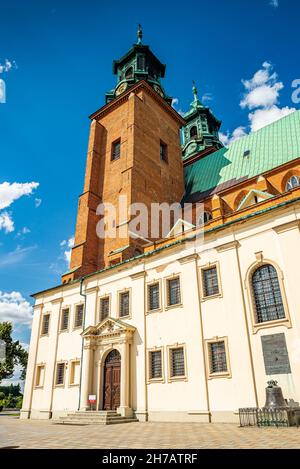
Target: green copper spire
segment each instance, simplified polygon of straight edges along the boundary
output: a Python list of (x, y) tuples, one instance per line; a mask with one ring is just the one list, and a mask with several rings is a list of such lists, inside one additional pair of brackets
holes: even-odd
[(197, 108), (198, 106), (202, 106), (202, 104), (198, 98), (198, 91), (195, 84), (194, 80), (193, 79), (192, 84), (193, 84), (192, 89), (194, 97), (194, 99), (191, 105), (193, 108)]
[(142, 31), (142, 27), (140, 23), (138, 26), (137, 36), (138, 40), (137, 39), (137, 44), (140, 45), (142, 44), (142, 38), (143, 34)]
[(184, 114), (184, 118), (187, 124), (183, 128), (183, 138), (184, 142), (182, 147), (183, 159), (184, 161), (197, 156), (210, 149), (212, 151), (217, 150), (223, 146), (219, 139), (218, 133), (221, 123), (221, 122), (216, 119), (209, 107), (204, 106), (198, 97), (198, 91), (194, 81), (192, 81), (192, 90), (194, 98), (190, 105), (190, 108), (188, 112)]

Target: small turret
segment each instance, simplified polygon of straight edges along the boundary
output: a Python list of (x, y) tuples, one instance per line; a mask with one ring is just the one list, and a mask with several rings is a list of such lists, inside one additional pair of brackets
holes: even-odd
[(214, 150), (218, 150), (223, 146), (219, 138), (219, 129), (222, 123), (214, 116), (209, 107), (204, 106), (198, 97), (198, 91), (194, 81), (192, 83), (192, 90), (194, 98), (190, 105), (190, 109), (184, 116), (186, 124), (183, 128), (183, 159), (188, 160), (196, 155), (209, 149)]
[(117, 77), (117, 82), (116, 87), (105, 94), (106, 102), (107, 103), (111, 101), (124, 92), (137, 82), (144, 79), (157, 93), (171, 105), (172, 101), (171, 97), (167, 96), (161, 83), (161, 79), (164, 78), (166, 66), (160, 62), (158, 58), (153, 54), (148, 45), (142, 44), (142, 40), (143, 34), (141, 25), (139, 23), (137, 33), (137, 43), (122, 57), (120, 59), (113, 62), (113, 72)]

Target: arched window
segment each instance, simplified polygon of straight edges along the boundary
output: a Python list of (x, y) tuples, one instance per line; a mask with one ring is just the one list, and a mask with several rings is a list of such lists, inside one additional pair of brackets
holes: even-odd
[(265, 264), (255, 270), (252, 276), (252, 285), (256, 314), (256, 322), (259, 323), (285, 318), (285, 314), (284, 309), (278, 276), (275, 267), (269, 264)]
[(199, 215), (198, 223), (200, 226), (205, 224), (211, 220), (212, 220), (212, 214), (210, 212), (206, 211), (205, 211)]
[(125, 74), (125, 78), (128, 79), (132, 78), (133, 76), (133, 67), (129, 67), (126, 71)]
[(197, 128), (196, 126), (192, 126), (190, 130), (190, 138), (192, 138), (196, 137), (198, 132), (197, 133)]
[(286, 186), (286, 191), (289, 191), (295, 188), (300, 186), (300, 177), (296, 175), (294, 175), (287, 181)]

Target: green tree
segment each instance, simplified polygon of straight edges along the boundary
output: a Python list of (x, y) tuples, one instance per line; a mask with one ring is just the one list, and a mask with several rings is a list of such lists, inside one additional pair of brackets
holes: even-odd
[(15, 369), (15, 365), (20, 365), (22, 369), (20, 379), (24, 381), (25, 377), (28, 357), (27, 351), (23, 348), (19, 342), (12, 339), (12, 332), (13, 330), (12, 323), (8, 322), (2, 322), (0, 325), (0, 339), (4, 341), (6, 345), (6, 356), (5, 360), (0, 363), (0, 384), (3, 379), (8, 379), (12, 377)]

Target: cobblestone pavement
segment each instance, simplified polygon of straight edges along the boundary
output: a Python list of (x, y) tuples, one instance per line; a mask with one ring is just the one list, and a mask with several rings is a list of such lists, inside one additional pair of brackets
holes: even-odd
[(47, 420), (42, 421), (34, 420), (19, 420), (18, 418), (2, 416), (0, 420), (0, 448), (8, 447), (23, 448), (150, 448), (158, 449), (172, 448), (220, 448), (300, 448), (300, 428), (240, 428), (235, 424), (170, 423), (158, 423), (154, 422), (140, 423), (117, 424), (108, 426), (86, 425), (59, 425)]

